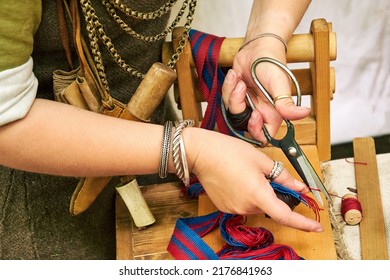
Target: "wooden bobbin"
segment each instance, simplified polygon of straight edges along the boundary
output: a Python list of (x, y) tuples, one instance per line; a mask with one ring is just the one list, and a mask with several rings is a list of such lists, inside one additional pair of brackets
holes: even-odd
[[(357, 209), (350, 209), (346, 211), (343, 216), (344, 221), (349, 225), (355, 225), (359, 224), (362, 219), (362, 212)], [(356, 199), (358, 202), (358, 199), (356, 195), (351, 194), (347, 194), (342, 197), (342, 204), (345, 199)]]

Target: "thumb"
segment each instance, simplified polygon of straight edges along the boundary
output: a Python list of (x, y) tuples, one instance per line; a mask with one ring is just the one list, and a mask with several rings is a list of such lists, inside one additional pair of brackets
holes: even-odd
[(275, 107), (277, 111), (284, 119), (293, 120), (301, 119), (307, 117), (310, 113), (310, 108), (309, 108), (302, 106), (296, 106), (293, 99), (290, 95), (278, 95), (274, 97), (274, 99)]
[(301, 119), (308, 116), (310, 113), (310, 108), (305, 107), (296, 105), (292, 96), (291, 95), (291, 86), (290, 81), (286, 75), (284, 79), (280, 79), (278, 83), (272, 83), (272, 96), (274, 101), (275, 107), (277, 111), (284, 119), (293, 120)]
[(262, 77), (262, 73), (264, 76), (264, 87), (269, 89), (269, 93), (274, 101), (277, 112), (284, 118), (290, 120), (295, 120), (304, 118), (310, 114), (310, 108), (305, 107), (296, 105), (291, 95), (291, 80), (290, 76), (276, 65), (270, 65), (268, 62), (263, 65), (259, 65), (257, 71), (258, 77)]

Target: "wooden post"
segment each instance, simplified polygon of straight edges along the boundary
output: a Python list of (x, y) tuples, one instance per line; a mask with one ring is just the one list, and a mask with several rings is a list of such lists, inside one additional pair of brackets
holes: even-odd
[(363, 217), (360, 223), (360, 236), (362, 260), (387, 260), (388, 256), (386, 234), (380, 189), (375, 147), (374, 138), (355, 138), (353, 141), (355, 168), (355, 177), (358, 197), (362, 207), (362, 213)]
[(316, 116), (317, 130), (317, 145), (320, 161), (325, 161), (330, 160), (331, 156), (330, 143), (330, 101), (331, 97), (330, 78), (330, 62), (329, 39), (329, 26), (325, 19), (312, 21), (311, 28), (311, 32), (313, 35), (314, 41), (315, 57), (314, 61), (310, 63), (312, 74), (313, 85), (312, 108), (312, 113)]

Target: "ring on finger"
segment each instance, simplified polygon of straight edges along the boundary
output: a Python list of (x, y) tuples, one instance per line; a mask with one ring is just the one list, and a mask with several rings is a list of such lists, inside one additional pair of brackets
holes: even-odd
[(274, 165), (269, 175), (266, 175), (266, 178), (271, 181), (272, 181), (278, 177), (281, 173), (283, 171), (284, 167), (283, 163), (278, 161), (274, 161)]
[(282, 95), (275, 97), (274, 100), (275, 103), (279, 100), (283, 99), (292, 98), (291, 95)]

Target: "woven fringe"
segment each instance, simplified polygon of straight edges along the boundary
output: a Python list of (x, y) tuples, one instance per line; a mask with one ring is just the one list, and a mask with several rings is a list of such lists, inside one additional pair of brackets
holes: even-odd
[(352, 260), (352, 257), (350, 256), (344, 241), (343, 235), (345, 223), (342, 216), (340, 212), (335, 211), (331, 205), (329, 208), (329, 215), (331, 223), (334, 240), (335, 243), (337, 256), (339, 260)]

